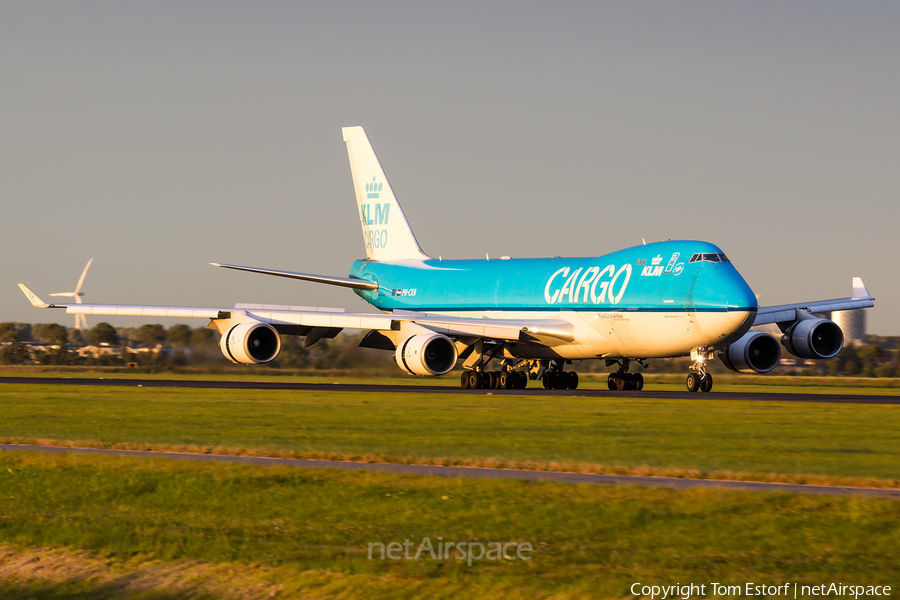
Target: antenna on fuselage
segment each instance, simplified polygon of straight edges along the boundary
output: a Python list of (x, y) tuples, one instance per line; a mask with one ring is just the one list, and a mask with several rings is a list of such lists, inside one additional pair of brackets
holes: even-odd
[(642, 242), (644, 246), (645, 245), (646, 247), (646, 242), (644, 238), (642, 238)]

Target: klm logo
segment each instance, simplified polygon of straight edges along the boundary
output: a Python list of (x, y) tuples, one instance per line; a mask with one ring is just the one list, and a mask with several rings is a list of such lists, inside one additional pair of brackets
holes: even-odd
[(372, 182), (366, 184), (367, 199), (375, 199), (379, 198), (380, 192), (383, 188), (383, 184), (374, 182), (377, 179), (373, 176)]
[[(387, 225), (389, 220), (389, 214), (390, 204), (386, 203), (380, 203), (376, 204), (363, 204), (361, 207), (361, 213), (362, 223), (367, 226), (382, 225)], [(373, 195), (369, 194), (370, 198)], [(377, 193), (374, 195), (377, 197)]]
[[(389, 222), (390, 203), (373, 202), (361, 204), (361, 220), (364, 231), (365, 244), (367, 249), (376, 248), (386, 248), (388, 240), (387, 226)], [(370, 200), (378, 200), (384, 184), (376, 182), (376, 177), (373, 176), (372, 181), (365, 185), (366, 198)]]

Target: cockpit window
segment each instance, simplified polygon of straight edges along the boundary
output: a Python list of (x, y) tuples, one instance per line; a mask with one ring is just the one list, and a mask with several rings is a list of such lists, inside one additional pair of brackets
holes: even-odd
[(689, 262), (693, 263), (696, 262), (710, 262), (714, 263), (719, 262), (730, 262), (726, 255), (721, 253), (695, 253), (691, 258)]

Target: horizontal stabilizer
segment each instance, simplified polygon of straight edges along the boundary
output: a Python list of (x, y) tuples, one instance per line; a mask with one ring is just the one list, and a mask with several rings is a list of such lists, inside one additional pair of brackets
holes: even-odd
[(214, 266), (243, 271), (269, 275), (326, 284), (363, 290), (377, 290), (379, 284), (358, 279), (335, 277), (275, 270), (216, 263), (208, 263)]

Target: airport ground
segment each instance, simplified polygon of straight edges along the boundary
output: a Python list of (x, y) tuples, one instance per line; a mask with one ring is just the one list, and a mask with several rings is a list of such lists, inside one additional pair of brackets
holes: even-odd
[[(677, 490), (641, 487), (432, 477), (354, 471), (220, 464), (126, 457), (1, 452), (0, 461), (0, 594), (5, 598), (317, 597), (625, 597), (632, 582), (815, 582), (832, 577), (891, 586), (900, 553), (895, 537), (900, 523), (900, 501), (862, 496), (836, 497), (707, 489)], [(3, 384), (0, 441), (294, 457), (484, 466), (900, 488), (900, 408), (896, 405), (648, 399), (559, 397), (542, 394), (510, 397), (440, 393), (371, 393), (180, 389)], [(480, 561), (471, 567), (454, 560), (368, 560), (368, 543), (412, 540), (415, 545), (423, 539), (531, 542), (535, 549), (531, 561)], [(853, 391), (888, 395), (892, 390), (859, 387)]]

